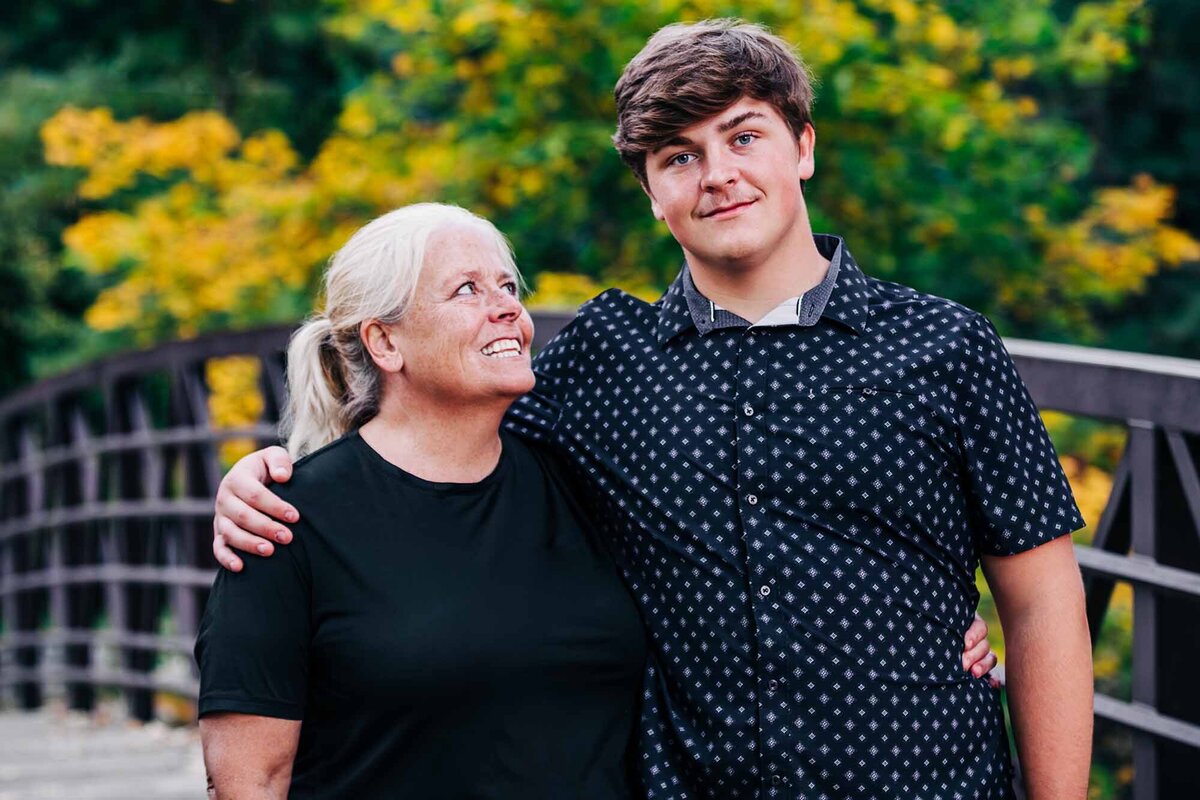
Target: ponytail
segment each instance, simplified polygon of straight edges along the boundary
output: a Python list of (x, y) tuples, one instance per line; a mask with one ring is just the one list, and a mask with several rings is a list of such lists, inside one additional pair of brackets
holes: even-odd
[(290, 457), (297, 459), (344, 434), (347, 430), (342, 409), (345, 390), (335, 352), (332, 347), (332, 326), (327, 317), (319, 316), (306, 321), (291, 337), (287, 352), (287, 382), (289, 389), (288, 399), (281, 426)]

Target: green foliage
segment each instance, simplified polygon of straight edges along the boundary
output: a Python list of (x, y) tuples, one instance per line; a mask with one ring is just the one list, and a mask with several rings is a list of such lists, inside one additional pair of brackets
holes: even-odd
[(172, 119), (194, 108), (220, 108), (241, 127), (282, 127), (302, 151), (312, 152), (328, 132), (342, 99), (337, 75), (351, 73), (356, 65), (324, 37), (317, 26), (320, 0), (284, 0), (272, 3), (268, 14), (258, 3), (203, 0), (169, 3), (144, 0), (110, 3), (93, 0), (30, 0), (0, 5), (0, 203), (0, 334), (7, 344), (0, 356), (0, 395), (34, 378), (129, 344), (127, 333), (100, 334), (84, 325), (81, 318), (110, 277), (96, 276), (63, 263), (63, 231), (91, 209), (75, 192), (80, 173), (46, 165), (38, 132), (47, 120), (66, 105), (109, 107), (120, 119), (140, 113), (156, 119)]
[[(678, 247), (646, 211), (647, 199), (607, 142), (614, 122), (610, 90), (623, 64), (656, 28), (671, 21), (737, 13), (769, 25), (798, 46), (819, 77), (817, 175), (810, 185), (810, 204), (819, 226), (845, 234), (868, 271), (957, 299), (994, 317), (1006, 333), (1094, 340), (1096, 310), (1117, 305), (1160, 270), (1200, 256), (1200, 244), (1168, 224), (1175, 193), (1144, 176), (1126, 186), (1087, 192), (1094, 147), (1087, 131), (1037, 99), (1098, 83), (1127, 68), (1145, 32), (1141, 0), (1108, 0), (1057, 7), (1048, 0), (1011, 4), (901, 0), (809, 0), (801, 14), (770, 1), (631, 3), (615, 0), (584, 4), (571, 0), (336, 0), (314, 11), (347, 89), (336, 124), (307, 165), (249, 189), (174, 160), (181, 181), (142, 156), (177, 128), (132, 122), (116, 133), (96, 115), (59, 115), (43, 128), (48, 159), (88, 170), (81, 192), (119, 214), (101, 216), (71, 245), (77, 262), (109, 265), (93, 271), (115, 287), (101, 296), (91, 323), (152, 338), (263, 317), (263, 300), (243, 302), (269, 285), (231, 282), (230, 312), (173, 297), (247, 266), (237, 261), (258, 252), (289, 262), (260, 274), (289, 286), (309, 285), (341, 236), (374, 215), (405, 202), (438, 199), (463, 204), (494, 219), (512, 238), (528, 272), (577, 273), (603, 283), (662, 287), (678, 267)], [(189, 213), (178, 198), (193, 197), (195, 218), (207, 218), (205, 237), (238, 236), (240, 244), (207, 248), (177, 268), (191, 278), (162, 282), (165, 259), (178, 257), (171, 246), (146, 247), (145, 240), (161, 240), (163, 206), (184, 221)], [(284, 195), (296, 202), (307, 247), (281, 257), (276, 214), (245, 215), (246, 200)], [(239, 158), (228, 144), (195, 145), (197, 165)], [(131, 242), (124, 258), (99, 258), (86, 247), (112, 248), (108, 241), (123, 232)], [(131, 169), (146, 177), (98, 191), (113, 173)], [(211, 70), (217, 88), (227, 85), (225, 68)], [(89, 146), (89, 136), (107, 142), (99, 151)], [(543, 291), (541, 302), (564, 301)]]
[[(1075, 96), (1067, 111), (1091, 134), (1102, 157), (1096, 160), (1092, 179), (1098, 183), (1115, 183), (1142, 171), (1178, 188), (1177, 218), (1180, 226), (1193, 232), (1200, 231), (1200, 71), (1196, 60), (1200, 49), (1200, 5), (1190, 0), (1155, 0), (1152, 36), (1138, 53), (1137, 68)], [(1105, 332), (1105, 346), (1195, 358), (1200, 352), (1200, 264), (1194, 262), (1151, 279), (1147, 293), (1130, 296), (1125, 302), (1098, 315), (1098, 327)]]

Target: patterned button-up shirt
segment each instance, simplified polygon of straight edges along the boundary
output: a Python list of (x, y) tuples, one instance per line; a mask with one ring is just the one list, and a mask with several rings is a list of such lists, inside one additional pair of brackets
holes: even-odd
[(1007, 798), (1011, 767), (997, 692), (961, 669), (962, 640), (978, 600), (974, 577), (981, 553), (1014, 555), (1083, 525), (1039, 416), (996, 332), (984, 317), (953, 302), (866, 277), (837, 237), (817, 236), (818, 248), (833, 264), (815, 313), (800, 299), (795, 324), (759, 327), (710, 306), (684, 272), (654, 305), (613, 289), (592, 300), (536, 360), (537, 389), (513, 407), (508, 424), (516, 430), (556, 445), (590, 482), (600, 521), (650, 632), (652, 655), (647, 670), (640, 735), (642, 784), (648, 798)]

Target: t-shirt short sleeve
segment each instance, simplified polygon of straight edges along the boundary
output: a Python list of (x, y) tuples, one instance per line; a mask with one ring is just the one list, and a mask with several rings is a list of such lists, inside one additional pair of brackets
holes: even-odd
[(200, 668), (199, 715), (227, 711), (300, 721), (304, 716), (308, 684), (308, 652), (311, 639), (310, 598), (311, 581), (300, 540), (308, 533), (293, 525), (296, 534), (291, 545), (276, 548), (275, 554), (268, 558), (246, 556), (241, 574), (220, 569), (208, 599), (195, 646), (195, 656)]
[(987, 319), (975, 314), (967, 323), (964, 361), (957, 388), (957, 413), (969, 490), (975, 515), (976, 538), (982, 552), (994, 555), (1011, 555), (1026, 551), (1085, 525), (1037, 408), (995, 329)]

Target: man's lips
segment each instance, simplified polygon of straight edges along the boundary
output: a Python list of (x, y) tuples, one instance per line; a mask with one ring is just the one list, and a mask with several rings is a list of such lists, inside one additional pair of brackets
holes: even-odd
[(722, 217), (731, 215), (753, 204), (757, 200), (748, 200), (735, 203), (727, 204), (701, 214), (702, 218)]

